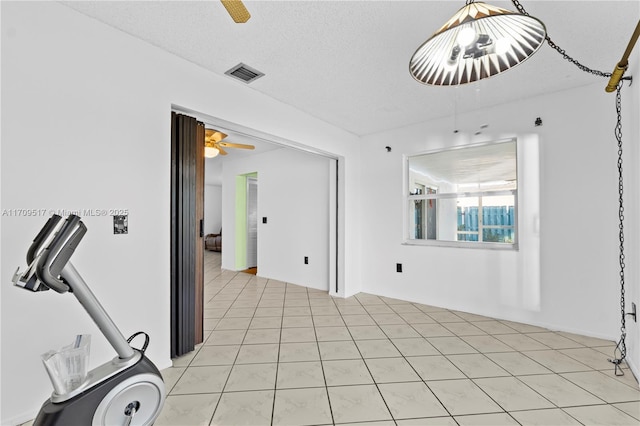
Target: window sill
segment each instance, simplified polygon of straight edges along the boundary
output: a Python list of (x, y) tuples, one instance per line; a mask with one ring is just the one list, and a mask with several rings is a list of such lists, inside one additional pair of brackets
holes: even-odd
[(404, 240), (402, 245), (411, 246), (436, 247), (462, 248), (469, 249), (499, 250), (502, 251), (506, 250), (511, 251), (519, 251), (518, 243), (509, 244), (505, 243), (481, 242), (442, 241), (436, 240)]

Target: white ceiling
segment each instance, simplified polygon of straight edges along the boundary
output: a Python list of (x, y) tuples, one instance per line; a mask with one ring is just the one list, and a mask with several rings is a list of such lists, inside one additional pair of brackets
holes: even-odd
[[(232, 66), (242, 62), (265, 73), (263, 77), (251, 83), (250, 87), (357, 135), (365, 135), (511, 101), (602, 81), (603, 91), (607, 80), (580, 71), (545, 44), (532, 58), (510, 71), (486, 80), (458, 87), (432, 87), (416, 83), (408, 72), (409, 59), (416, 49), (466, 2), (461, 0), (435, 1), (245, 1), (252, 16), (247, 24), (234, 24), (218, 0), (202, 1), (99, 1), (65, 2), (68, 6), (221, 75)], [(568, 53), (589, 67), (610, 72), (619, 60), (640, 17), (640, 1), (555, 1), (521, 0), (528, 12), (545, 23), (550, 37)], [(510, 1), (489, 1), (494, 5), (514, 10)]]

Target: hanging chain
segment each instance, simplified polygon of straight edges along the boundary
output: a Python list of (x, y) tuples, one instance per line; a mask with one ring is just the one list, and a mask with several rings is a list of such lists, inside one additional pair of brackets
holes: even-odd
[[(620, 300), (621, 318), (621, 336), (614, 350), (614, 359), (608, 360), (615, 365), (615, 375), (624, 375), (621, 365), (626, 357), (626, 346), (625, 341), (626, 337), (625, 288), (625, 267), (624, 240), (624, 209), (623, 164), (622, 133), (621, 104), (621, 88), (623, 83), (621, 80), (617, 87), (616, 98), (616, 106), (617, 120), (614, 133), (618, 144), (618, 158), (617, 162), (618, 174), (618, 198), (619, 206), (618, 210), (619, 226), (619, 259), (620, 273), (619, 271), (621, 294)], [(580, 70), (597, 76), (609, 78), (613, 74), (592, 69), (582, 64), (567, 54), (564, 50), (554, 43), (548, 35), (544, 37), (550, 47), (557, 51), (566, 60), (577, 66)], [(511, 0), (514, 5), (521, 14), (530, 16), (518, 0)], [(622, 80), (627, 80), (631, 78), (624, 78)]]
[(626, 356), (626, 347), (625, 340), (626, 336), (625, 289), (625, 273), (624, 234), (624, 214), (623, 195), (624, 191), (623, 182), (623, 159), (622, 136), (621, 105), (621, 88), (623, 83), (621, 82), (617, 85), (616, 98), (616, 102), (617, 122), (615, 128), (615, 135), (618, 145), (618, 158), (617, 162), (618, 174), (618, 183), (619, 205), (618, 215), (619, 219), (619, 256), (621, 296), (620, 300), (621, 318), (621, 337), (614, 351), (614, 359), (609, 359), (615, 366), (615, 375), (624, 375), (620, 365), (624, 360)]
[[(611, 73), (607, 73), (597, 70), (592, 69), (582, 64), (575, 59), (568, 55), (565, 51), (552, 41), (548, 34), (545, 37), (545, 38), (550, 47), (557, 51), (558, 53), (562, 55), (564, 59), (572, 63), (576, 66), (581, 70), (585, 72), (593, 74), (597, 76), (604, 77), (608, 78), (611, 77)], [(511, 0), (514, 5), (521, 14), (528, 16), (530, 16), (529, 14), (520, 3), (518, 0)]]

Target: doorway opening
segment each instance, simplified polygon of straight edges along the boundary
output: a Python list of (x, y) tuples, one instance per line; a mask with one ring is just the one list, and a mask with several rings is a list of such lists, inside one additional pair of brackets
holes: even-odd
[(247, 177), (247, 207), (246, 211), (247, 217), (247, 270), (257, 273), (258, 261), (258, 247), (257, 243), (258, 235), (258, 216), (258, 184), (257, 173), (255, 177)]
[(237, 270), (256, 275), (258, 266), (258, 172), (253, 172), (236, 176), (236, 181), (235, 230), (235, 269)]
[(254, 172), (236, 176), (235, 204), (235, 270), (256, 274), (258, 267), (258, 173)]
[[(223, 239), (226, 250), (222, 250), (222, 269), (246, 271), (250, 263), (262, 263), (262, 273), (265, 277), (303, 282), (312, 281), (308, 287), (328, 290), (331, 295), (345, 295), (344, 248), (344, 163), (337, 155), (215, 117), (173, 105), (173, 108), (195, 115), (209, 127), (214, 128), (228, 135), (230, 141), (255, 145), (255, 151), (237, 151), (228, 156), (214, 158), (220, 166), (218, 185), (222, 186), (222, 228), (229, 228)], [(247, 184), (250, 172), (260, 172), (259, 196), (260, 200), (257, 222), (262, 237), (255, 236), (259, 243), (258, 262), (250, 262), (247, 251), (248, 245)], [(300, 159), (294, 157), (301, 154), (309, 154), (313, 157), (326, 159), (324, 171), (312, 177), (308, 168), (300, 167)], [(297, 202), (296, 209), (288, 210), (278, 200), (284, 196), (287, 203), (293, 199)], [(320, 205), (313, 205), (306, 199), (314, 194), (316, 198), (326, 200)], [(324, 228), (322, 241), (311, 234), (320, 228)], [(269, 145), (268, 151), (277, 149), (280, 153), (261, 151), (261, 145)], [(268, 157), (278, 164), (276, 168), (268, 166)], [(286, 277), (276, 273), (285, 269), (287, 273)], [(252, 160), (256, 154), (261, 155), (260, 160)], [(292, 218), (293, 211), (298, 211), (298, 216)], [(311, 185), (301, 183), (310, 179)], [(321, 182), (325, 182), (321, 188), (316, 187)], [(300, 205), (307, 209), (299, 212)], [(291, 263), (283, 266), (284, 259)], [(279, 181), (274, 183), (274, 175)]]

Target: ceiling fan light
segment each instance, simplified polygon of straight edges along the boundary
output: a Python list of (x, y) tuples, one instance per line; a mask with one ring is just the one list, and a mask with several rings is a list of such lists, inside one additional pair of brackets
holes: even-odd
[(219, 153), (220, 151), (216, 147), (210, 146), (205, 146), (204, 153), (205, 157), (208, 158), (212, 158), (216, 157)]
[(546, 36), (546, 29), (543, 23), (536, 18), (479, 2), (471, 2), (462, 8), (441, 28), (419, 47), (411, 58), (409, 66), (411, 75), (420, 83), (446, 86), (464, 84), (493, 76), (514, 67), (535, 53), (542, 45)]

